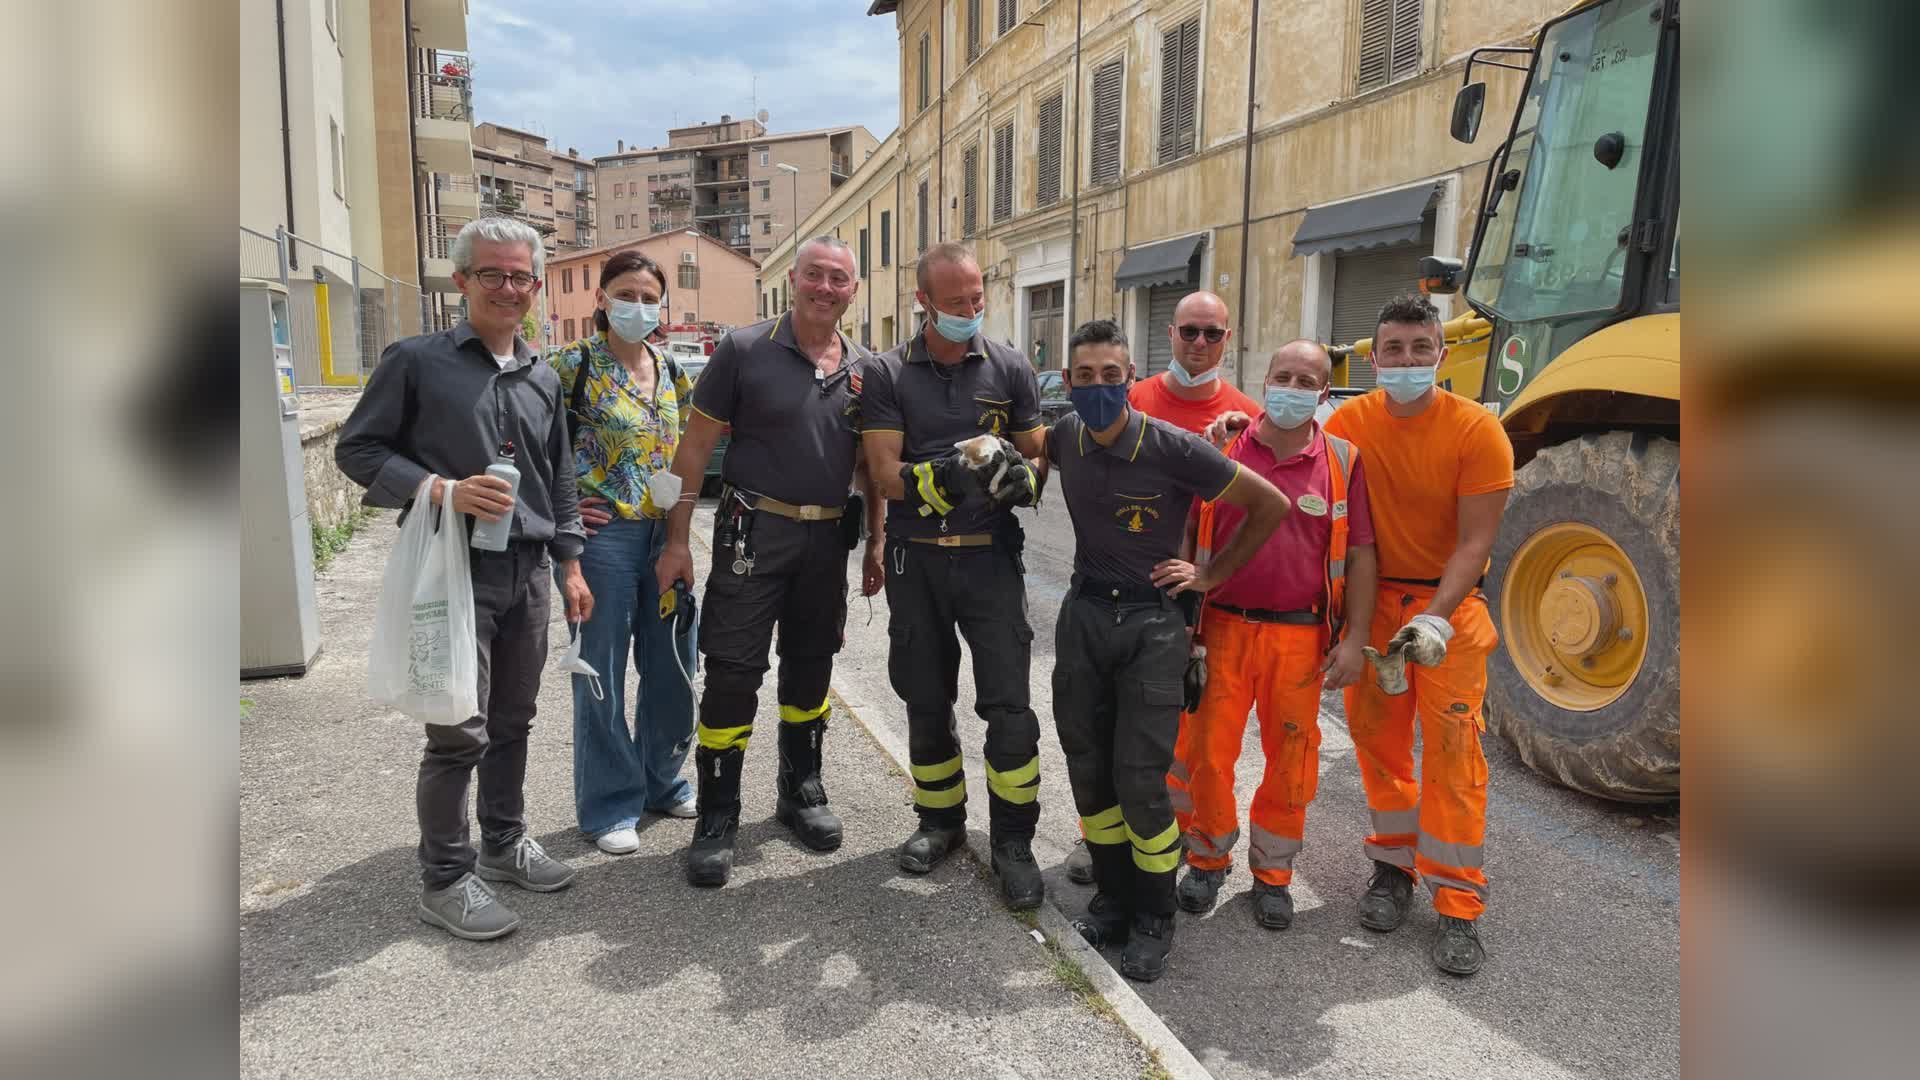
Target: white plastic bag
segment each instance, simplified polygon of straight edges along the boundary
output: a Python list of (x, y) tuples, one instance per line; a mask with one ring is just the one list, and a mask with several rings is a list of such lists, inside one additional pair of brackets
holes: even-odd
[(369, 694), (375, 699), (428, 724), (460, 725), (477, 713), (477, 649), (474, 606), (466, 537), (451, 503), (454, 483), (444, 483), (438, 529), (431, 499), (433, 475), (423, 480), (390, 556), (379, 601), (369, 661)]

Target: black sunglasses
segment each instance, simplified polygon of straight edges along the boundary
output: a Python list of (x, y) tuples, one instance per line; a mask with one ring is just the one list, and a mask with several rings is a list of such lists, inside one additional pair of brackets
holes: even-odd
[(1190, 325), (1182, 325), (1177, 328), (1180, 337), (1187, 342), (1192, 342), (1204, 335), (1206, 340), (1210, 344), (1219, 343), (1226, 335), (1228, 331), (1224, 328), (1214, 327), (1208, 327), (1204, 328)]

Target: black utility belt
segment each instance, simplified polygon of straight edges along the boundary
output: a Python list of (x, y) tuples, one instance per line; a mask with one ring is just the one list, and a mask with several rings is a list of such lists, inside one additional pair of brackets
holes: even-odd
[(1072, 580), (1080, 598), (1111, 604), (1161, 604), (1168, 597), (1162, 590), (1149, 584), (1110, 582), (1077, 576)]
[(1233, 605), (1209, 601), (1208, 606), (1223, 613), (1259, 623), (1294, 625), (1320, 625), (1324, 620), (1324, 616), (1312, 610), (1297, 610), (1283, 611), (1267, 609), (1244, 608)]

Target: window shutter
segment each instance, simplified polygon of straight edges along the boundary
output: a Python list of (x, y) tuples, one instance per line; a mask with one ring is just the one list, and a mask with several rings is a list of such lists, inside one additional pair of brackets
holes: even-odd
[(880, 217), (880, 266), (883, 268), (891, 266), (891, 228), (890, 211), (882, 210)]
[(1392, 44), (1389, 80), (1396, 80), (1417, 74), (1421, 70), (1423, 0), (1395, 0), (1392, 24)]
[(1038, 156), (1038, 174), (1036, 184), (1036, 205), (1043, 207), (1051, 205), (1059, 200), (1062, 186), (1061, 160), (1062, 156), (1063, 95), (1057, 94), (1041, 102), (1038, 114), (1039, 139)]
[(1199, 21), (1197, 17), (1184, 22), (1163, 34), (1162, 77), (1159, 129), (1159, 158), (1162, 163), (1179, 159), (1194, 152), (1196, 137), (1197, 65)]
[(977, 59), (981, 50), (981, 0), (968, 0), (966, 11), (966, 57), (969, 62)]
[(1004, 35), (1010, 32), (1015, 24), (1017, 17), (1017, 0), (998, 0), (998, 16), (997, 35)]
[(931, 56), (929, 35), (923, 33), (920, 40), (918, 72), (918, 88), (917, 107), (924, 110), (930, 102), (930, 80)]
[(918, 252), (923, 254), (929, 246), (928, 207), (928, 182), (924, 179), (918, 184), (917, 201), (917, 230)]
[(962, 155), (962, 221), (961, 234), (963, 238), (971, 238), (977, 232), (978, 216), (978, 193), (979, 145), (975, 142), (964, 149)]
[(1116, 59), (1096, 69), (1093, 75), (1092, 103), (1091, 184), (1099, 186), (1115, 182), (1120, 178), (1122, 137), (1121, 125), (1124, 61)]
[(1012, 216), (1014, 202), (1013, 193), (1013, 165), (1014, 131), (1013, 125), (1010, 121), (994, 132), (994, 192), (993, 221), (998, 222), (1006, 220)]

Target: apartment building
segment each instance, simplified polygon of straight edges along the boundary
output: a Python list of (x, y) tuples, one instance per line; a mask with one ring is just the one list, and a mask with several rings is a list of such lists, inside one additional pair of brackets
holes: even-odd
[[(840, 324), (845, 335), (873, 350), (891, 349), (906, 335), (900, 297), (912, 308), (914, 288), (911, 257), (902, 265), (897, 223), (902, 213), (901, 159), (898, 133), (890, 134), (845, 184), (802, 222), (801, 240), (828, 234), (847, 242), (854, 256), (861, 285)], [(758, 315), (763, 318), (785, 311), (792, 301), (788, 274), (793, 262), (793, 238), (789, 236), (772, 249), (761, 267)]]
[(592, 322), (600, 273), (610, 258), (623, 251), (638, 250), (654, 260), (668, 274), (662, 321), (680, 324), (713, 324), (730, 328), (755, 322), (758, 267), (751, 259), (713, 237), (688, 229), (678, 229), (587, 251), (559, 253), (548, 260), (545, 294), (549, 321), (549, 338), (560, 345), (594, 332)]
[[(867, 13), (894, 17), (900, 39), (902, 227), (907, 264), (931, 243), (955, 239), (975, 246), (987, 281), (989, 333), (1058, 358), (1070, 326), (1094, 317), (1114, 317), (1127, 330), (1144, 371), (1163, 370), (1170, 358), (1166, 327), (1181, 296), (1204, 287), (1225, 297), (1238, 325), (1228, 373), (1243, 388), (1260, 381), (1269, 352), (1296, 336), (1343, 342), (1369, 335), (1382, 298), (1411, 287), (1420, 255), (1463, 255), (1490, 154), (1504, 133), (1489, 123), (1475, 146), (1462, 146), (1447, 135), (1451, 103), (1467, 55), (1475, 46), (1520, 43), (1564, 0), (1299, 0), (1261, 5), (1257, 26), (1249, 4), (1182, 0), (1086, 0), (1075, 5), (1028, 0), (871, 0)], [(1489, 77), (1488, 117), (1510, 110), (1521, 78)], [(896, 298), (896, 320), (913, 316), (910, 286)], [(1349, 379), (1366, 386), (1372, 375), (1359, 361)]]
[[(282, 0), (277, 5), (241, 4), (239, 95), (241, 277), (286, 279), (292, 304), (297, 381), (304, 385), (359, 382), (391, 338), (457, 318), (459, 302), (443, 257), (448, 225), (478, 213), (472, 182), (471, 65), (467, 57), (466, 0)], [(464, 191), (444, 181), (464, 176), (470, 185)]]
[(561, 252), (590, 249), (597, 244), (595, 164), (591, 159), (581, 157), (577, 149), (570, 147), (563, 152), (548, 150), (552, 171), (556, 231), (555, 250)]
[(724, 114), (719, 121), (669, 130), (667, 147), (630, 148), (620, 140), (614, 154), (595, 158), (601, 187), (597, 225), (608, 243), (676, 229), (696, 228), (758, 261), (792, 231), (794, 221), (813, 212), (847, 181), (877, 148), (877, 140), (861, 125), (769, 134), (762, 119), (738, 119)]

